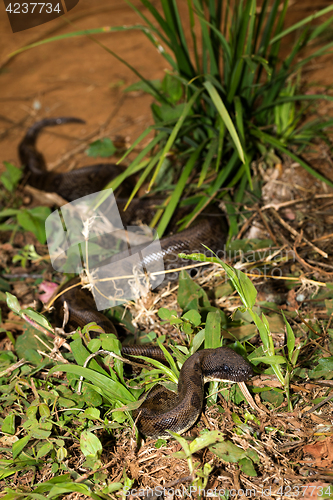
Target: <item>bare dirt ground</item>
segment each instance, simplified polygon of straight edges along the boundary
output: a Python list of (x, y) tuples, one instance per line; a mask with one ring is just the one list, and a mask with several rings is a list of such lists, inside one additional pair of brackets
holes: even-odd
[[(120, 62), (87, 37), (72, 38), (40, 46), (22, 53), (13, 58), (8, 58), (10, 53), (27, 44), (49, 37), (80, 30), (108, 26), (133, 25), (140, 22), (138, 16), (123, 2), (112, 0), (96, 0), (92, 3), (87, 0), (81, 0), (78, 6), (68, 14), (69, 24), (62, 18), (23, 32), (13, 34), (1, 3), (0, 34), (0, 80), (1, 84), (0, 103), (0, 159), (19, 165), (16, 147), (28, 126), (42, 118), (56, 116), (75, 116), (86, 120), (86, 125), (68, 125), (55, 130), (45, 130), (39, 144), (51, 168), (69, 169), (93, 162), (83, 154), (88, 143), (101, 137), (122, 138), (131, 144), (152, 122), (150, 110), (151, 97), (139, 92), (123, 93), (123, 89), (137, 81), (137, 77)], [(148, 441), (138, 454), (134, 453), (129, 434), (125, 439), (106, 451), (105, 462), (109, 464), (110, 479), (117, 481), (122, 477), (124, 465), (130, 477), (138, 479), (143, 486), (155, 487), (161, 484), (171, 484), (179, 479), (188, 477), (186, 461), (172, 458), (171, 453), (180, 450), (179, 444), (171, 442), (167, 448), (156, 450), (153, 443)], [(136, 31), (96, 35), (97, 39), (109, 47), (149, 79), (163, 78), (166, 62), (143, 34)], [(296, 479), (291, 461), (297, 459), (297, 452), (293, 455), (283, 454), (274, 456), (268, 452), (263, 458), (265, 473), (259, 480), (269, 482), (271, 476), (276, 476), (276, 485), (283, 479)], [(313, 192), (313, 185), (317, 193), (329, 193), (322, 183), (315, 182), (299, 168), (292, 166), (279, 182), (285, 186), (285, 195), (279, 201), (288, 199), (290, 185), (304, 195)], [(333, 83), (333, 67), (331, 57), (327, 57), (309, 66), (304, 73), (305, 81), (314, 83), (317, 90)], [(222, 484), (227, 488), (256, 487), (256, 482), (239, 475), (238, 471), (230, 464), (225, 469), (217, 470), (212, 479), (211, 489)], [(293, 2), (287, 22), (291, 24), (330, 4), (329, 0), (312, 2), (300, 0)], [(310, 160), (323, 173), (333, 179), (332, 163), (325, 149)], [(310, 419), (308, 427), (300, 432), (298, 422), (295, 418), (292, 434), (308, 436), (310, 427), (318, 422)], [(233, 409), (226, 405), (225, 433), (231, 432), (232, 424), (231, 413)], [(317, 112), (323, 115), (332, 115), (332, 103), (325, 102)], [(274, 426), (283, 425), (283, 417), (276, 416)], [(198, 459), (208, 462), (211, 458), (207, 452)], [(274, 185), (268, 195), (273, 196), (277, 193)], [(148, 14), (137, 0), (133, 3)], [(270, 449), (272, 443), (268, 442), (266, 450)], [(265, 424), (273, 422), (268, 418)], [(299, 476), (299, 483), (304, 479)]]
[[(64, 153), (87, 138), (92, 141), (102, 131), (113, 138), (119, 135), (125, 137), (131, 142), (151, 123), (150, 108), (151, 97), (137, 93), (123, 94), (122, 89), (138, 80), (133, 73), (94, 42), (84, 36), (65, 41), (44, 45), (19, 55), (3, 67), (1, 77), (1, 159), (17, 163), (16, 147), (26, 128), (35, 121), (43, 117), (52, 116), (75, 116), (86, 120), (86, 126), (62, 127), (55, 131), (46, 131), (41, 140), (41, 146), (49, 162), (58, 161)], [(101, 0), (95, 1), (93, 8), (88, 0), (82, 0), (77, 8), (68, 15), (73, 24), (68, 25), (62, 18), (23, 32), (11, 34), (8, 20), (2, 14), (0, 22), (1, 38), (1, 60), (5, 61), (9, 53), (22, 46), (46, 36), (53, 36), (68, 32), (108, 25), (133, 25), (141, 21), (137, 15), (124, 3), (114, 1), (108, 2)], [(166, 64), (142, 33), (136, 30), (132, 32), (115, 33), (96, 37), (150, 79), (161, 78)]]

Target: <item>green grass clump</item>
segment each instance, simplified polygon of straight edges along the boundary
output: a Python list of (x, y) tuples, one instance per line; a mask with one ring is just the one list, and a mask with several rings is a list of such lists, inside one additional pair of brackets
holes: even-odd
[[(324, 129), (332, 125), (332, 120), (320, 123), (316, 119), (303, 124), (304, 114), (313, 100), (332, 98), (326, 95), (311, 95), (299, 93), (301, 68), (310, 60), (330, 51), (332, 41), (308, 56), (300, 59), (301, 51), (323, 34), (331, 24), (333, 17), (313, 29), (309, 27), (310, 21), (332, 10), (333, 5), (284, 30), (283, 27), (288, 7), (288, 0), (264, 1), (260, 10), (255, 0), (246, 0), (235, 3), (230, 1), (188, 0), (189, 23), (192, 42), (190, 48), (178, 2), (165, 0), (156, 8), (147, 0), (140, 0), (155, 19), (154, 24), (130, 2), (126, 0), (147, 24), (142, 29), (171, 67), (160, 84), (143, 79), (138, 86), (153, 94), (156, 101), (152, 106), (156, 142), (148, 146), (149, 162), (140, 164), (144, 168), (141, 179), (150, 176), (150, 187), (165, 181), (166, 157), (171, 153), (174, 170), (179, 174), (170, 179), (177, 181), (158, 227), (160, 235), (164, 232), (175, 208), (183, 195), (195, 198), (195, 209), (183, 222), (183, 227), (214, 198), (223, 198), (228, 203), (227, 188), (238, 186), (235, 201), (241, 201), (245, 188), (252, 187), (251, 162), (272, 149), (287, 154), (319, 179), (325, 180), (299, 157), (298, 153), (311, 145), (314, 138), (326, 139)], [(279, 57), (281, 42), (285, 36), (297, 30), (298, 37), (282, 62)]]
[[(319, 99), (333, 100), (329, 95), (312, 95), (301, 92), (300, 77), (302, 68), (311, 60), (330, 52), (332, 40), (319, 48), (314, 43), (321, 40), (332, 24), (333, 16), (314, 26), (312, 22), (333, 10), (333, 4), (286, 29), (284, 24), (288, 11), (288, 0), (264, 0), (260, 9), (255, 0), (243, 0), (236, 2), (229, 0), (187, 0), (187, 19), (180, 2), (173, 0), (160, 0), (156, 5), (148, 0), (140, 0), (150, 14), (149, 18), (136, 6), (126, 0), (145, 23), (133, 26), (107, 27), (70, 33), (38, 42), (16, 52), (44, 43), (70, 37), (133, 30), (142, 31), (168, 63), (169, 68), (162, 81), (149, 80), (97, 39), (96, 42), (132, 70), (141, 80), (126, 90), (140, 89), (153, 95), (156, 101), (152, 104), (154, 124), (137, 139), (125, 156), (153, 131), (155, 137), (142, 150), (124, 173), (110, 184), (114, 188), (133, 172), (141, 172), (139, 180), (132, 194), (133, 197), (143, 183), (149, 181), (148, 190), (154, 189), (166, 191), (165, 209), (159, 212), (158, 234), (162, 236), (180, 200), (187, 197), (194, 206), (192, 213), (183, 218), (181, 228), (185, 227), (212, 199), (224, 199), (230, 217), (234, 216), (230, 195), (231, 189), (237, 187), (233, 201), (241, 202), (245, 189), (252, 188), (251, 169), (252, 161), (273, 151), (286, 154), (299, 163), (318, 179), (333, 184), (309, 166), (299, 155), (319, 138), (328, 142), (325, 130), (333, 124), (332, 120), (311, 119), (304, 123), (305, 112), (309, 113), (309, 106)], [(297, 36), (293, 43), (288, 42), (289, 52), (281, 58), (281, 47), (286, 36), (296, 32)], [(313, 47), (311, 54), (301, 58), (305, 47)], [(231, 224), (232, 231), (236, 232), (236, 224)]]

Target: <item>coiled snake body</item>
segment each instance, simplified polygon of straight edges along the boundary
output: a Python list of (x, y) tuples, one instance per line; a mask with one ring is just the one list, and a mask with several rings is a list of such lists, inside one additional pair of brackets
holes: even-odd
[[(150, 437), (169, 437), (167, 430), (182, 433), (189, 429), (196, 421), (201, 413), (203, 404), (203, 386), (206, 381), (221, 380), (236, 382), (246, 381), (252, 374), (252, 368), (242, 357), (229, 348), (222, 347), (215, 349), (205, 349), (197, 352), (187, 359), (181, 368), (178, 385), (178, 395), (158, 385), (151, 389), (140, 408), (134, 412), (134, 417), (138, 416), (137, 425), (143, 434)], [(119, 167), (111, 164), (101, 164), (83, 168), (66, 173), (47, 172), (43, 156), (36, 148), (36, 143), (39, 132), (46, 126), (53, 126), (71, 122), (84, 123), (79, 119), (70, 117), (46, 119), (38, 122), (29, 129), (19, 146), (20, 159), (26, 170), (29, 184), (39, 189), (50, 192), (56, 192), (69, 201), (79, 198), (100, 190), (119, 173)], [(166, 268), (177, 268), (190, 262), (178, 258), (177, 254), (181, 252), (191, 253), (202, 250), (202, 242), (214, 252), (221, 250), (226, 240), (227, 224), (222, 214), (218, 217), (204, 217), (195, 225), (183, 231), (161, 239), (162, 254)], [(83, 326), (90, 322), (95, 322), (107, 332), (116, 333), (114, 325), (103, 314), (98, 311), (90, 294), (82, 289), (75, 288), (64, 293), (54, 304), (59, 315), (63, 315), (63, 301), (67, 302), (69, 310), (69, 321), (72, 326)], [(143, 346), (127, 346), (122, 349), (123, 355), (133, 355), (138, 354), (146, 356), (161, 357), (161, 352), (157, 347)], [(60, 289), (64, 291), (79, 280), (75, 278)], [(125, 226), (128, 222), (128, 214), (121, 212)], [(153, 253), (149, 258), (154, 259)]]

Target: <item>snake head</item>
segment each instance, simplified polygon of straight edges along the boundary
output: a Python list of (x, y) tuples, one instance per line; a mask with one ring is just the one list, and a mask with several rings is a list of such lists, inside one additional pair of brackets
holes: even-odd
[(213, 380), (217, 381), (236, 382), (242, 382), (246, 381), (253, 376), (253, 371), (251, 365), (240, 355), (228, 347), (221, 347), (214, 349), (206, 349), (200, 352), (206, 353), (203, 357), (203, 363), (202, 365), (205, 382)]

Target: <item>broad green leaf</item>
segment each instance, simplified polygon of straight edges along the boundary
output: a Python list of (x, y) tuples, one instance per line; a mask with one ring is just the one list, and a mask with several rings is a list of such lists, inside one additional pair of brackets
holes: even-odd
[(205, 339), (205, 329), (202, 329), (195, 335), (193, 339), (192, 344), (193, 353), (196, 352), (203, 343)]
[(192, 454), (196, 453), (202, 449), (207, 447), (215, 443), (224, 441), (224, 434), (217, 430), (213, 431), (211, 431), (201, 435), (200, 436), (196, 438), (191, 442), (189, 447)]
[(210, 303), (206, 293), (195, 281), (191, 279), (188, 273), (184, 270), (181, 270), (179, 277), (179, 285), (177, 297), (177, 301), (182, 310), (186, 312), (187, 310), (191, 309), (195, 309), (199, 311), (201, 307), (209, 307)]
[(14, 459), (20, 454), (27, 444), (31, 438), (31, 436), (29, 435), (27, 435), (25, 436), (14, 443), (13, 443), (12, 447), (13, 459)]
[(247, 475), (247, 476), (256, 477), (257, 475), (256, 471), (253, 464), (252, 460), (246, 457), (245, 457), (241, 459), (240, 459), (238, 463), (243, 473)]
[(44, 244), (46, 241), (45, 225), (45, 221), (51, 213), (51, 209), (48, 207), (36, 207), (34, 208), (21, 210), (17, 215), (17, 220), (20, 225), (24, 230), (30, 231), (34, 234), (40, 243)]
[(192, 310), (187, 311), (182, 317), (182, 319), (184, 319), (188, 321), (194, 326), (199, 326), (201, 322), (201, 316), (197, 311), (192, 309)]
[(90, 369), (79, 366), (73, 365), (58, 365), (50, 370), (49, 375), (56, 371), (63, 371), (67, 373), (72, 373), (85, 378), (90, 381), (98, 387), (102, 389), (104, 393), (115, 399), (120, 401), (124, 404), (130, 403), (135, 400), (134, 396), (121, 384), (102, 374)]
[(214, 445), (209, 447), (210, 451), (215, 454), (220, 458), (222, 458), (225, 462), (229, 462), (234, 463), (238, 461), (246, 456), (246, 452), (241, 448), (237, 446), (230, 441), (226, 440)]
[[(170, 431), (169, 430), (170, 435), (176, 439), (182, 447), (184, 451), (184, 457), (188, 457), (191, 455), (190, 446), (184, 437), (181, 436), (177, 433)], [(174, 456), (177, 456), (175, 453)]]
[(7, 434), (14, 435), (15, 433), (15, 414), (11, 413), (13, 414), (8, 414), (4, 419), (1, 428), (2, 432)]
[(283, 356), (277, 355), (273, 356), (271, 356), (255, 357), (251, 359), (251, 361), (256, 362), (263, 362), (267, 364), (284, 364), (286, 363), (286, 359)]
[(8, 191), (13, 192), (13, 191), (16, 187), (23, 174), (23, 170), (6, 161), (3, 161), (4, 165), (6, 169), (4, 173), (0, 176), (0, 179), (4, 186)]
[(99, 439), (92, 432), (84, 430), (81, 434), (80, 439), (80, 447), (82, 452), (86, 457), (91, 456), (98, 458), (101, 455), (103, 448)]
[(52, 423), (50, 422), (40, 423), (42, 422), (36, 422), (35, 424), (31, 425), (29, 429), (31, 436), (32, 437), (36, 439), (46, 439), (51, 436), (52, 428)]
[(213, 312), (209, 312), (207, 316), (205, 330), (206, 333), (205, 338), (205, 348), (216, 348), (221, 346), (221, 316), (218, 310)]
[[(71, 342), (71, 347), (75, 360), (78, 364), (82, 367), (86, 360), (91, 353), (87, 350), (83, 343), (81, 338), (78, 338)], [(93, 370), (99, 372), (104, 375), (108, 376), (108, 374), (99, 364), (95, 359), (91, 359), (88, 366)]]
[(42, 445), (42, 447), (38, 450), (37, 454), (37, 458), (41, 458), (49, 454), (53, 449), (53, 444), (50, 442), (46, 442), (46, 443)]
[(91, 143), (89, 147), (86, 151), (87, 155), (95, 158), (96, 157), (109, 157), (113, 155), (116, 151), (116, 148), (110, 138), (103, 138), (103, 139), (95, 141), (96, 142)]
[(20, 304), (19, 304), (18, 300), (15, 296), (8, 292), (6, 292), (7, 304), (10, 309), (17, 314), (20, 314), (21, 308)]
[[(135, 92), (140, 91), (154, 95), (156, 94), (156, 92), (152, 90), (150, 86), (145, 82), (140, 80), (140, 81), (134, 83), (130, 85), (123, 90), (123, 92)], [(157, 80), (150, 80), (150, 83), (156, 88), (160, 90), (162, 88), (162, 84), (161, 81), (156, 79)]]
[(31, 363), (38, 365), (42, 362), (42, 355), (38, 353), (38, 349), (44, 351), (47, 345), (51, 351), (52, 347), (52, 343), (48, 337), (43, 333), (35, 329), (32, 325), (28, 325), (22, 335), (20, 335), (17, 339), (15, 347), (19, 359), (24, 359)]
[(53, 333), (53, 329), (51, 325), (47, 319), (41, 314), (34, 310), (30, 308), (26, 308), (28, 309), (24, 309), (24, 311), (20, 311), (26, 316), (30, 318), (39, 325)]
[(322, 377), (324, 377), (327, 379), (332, 379), (333, 373), (333, 356), (326, 358), (320, 358), (316, 367), (309, 372), (309, 377), (315, 379)]

